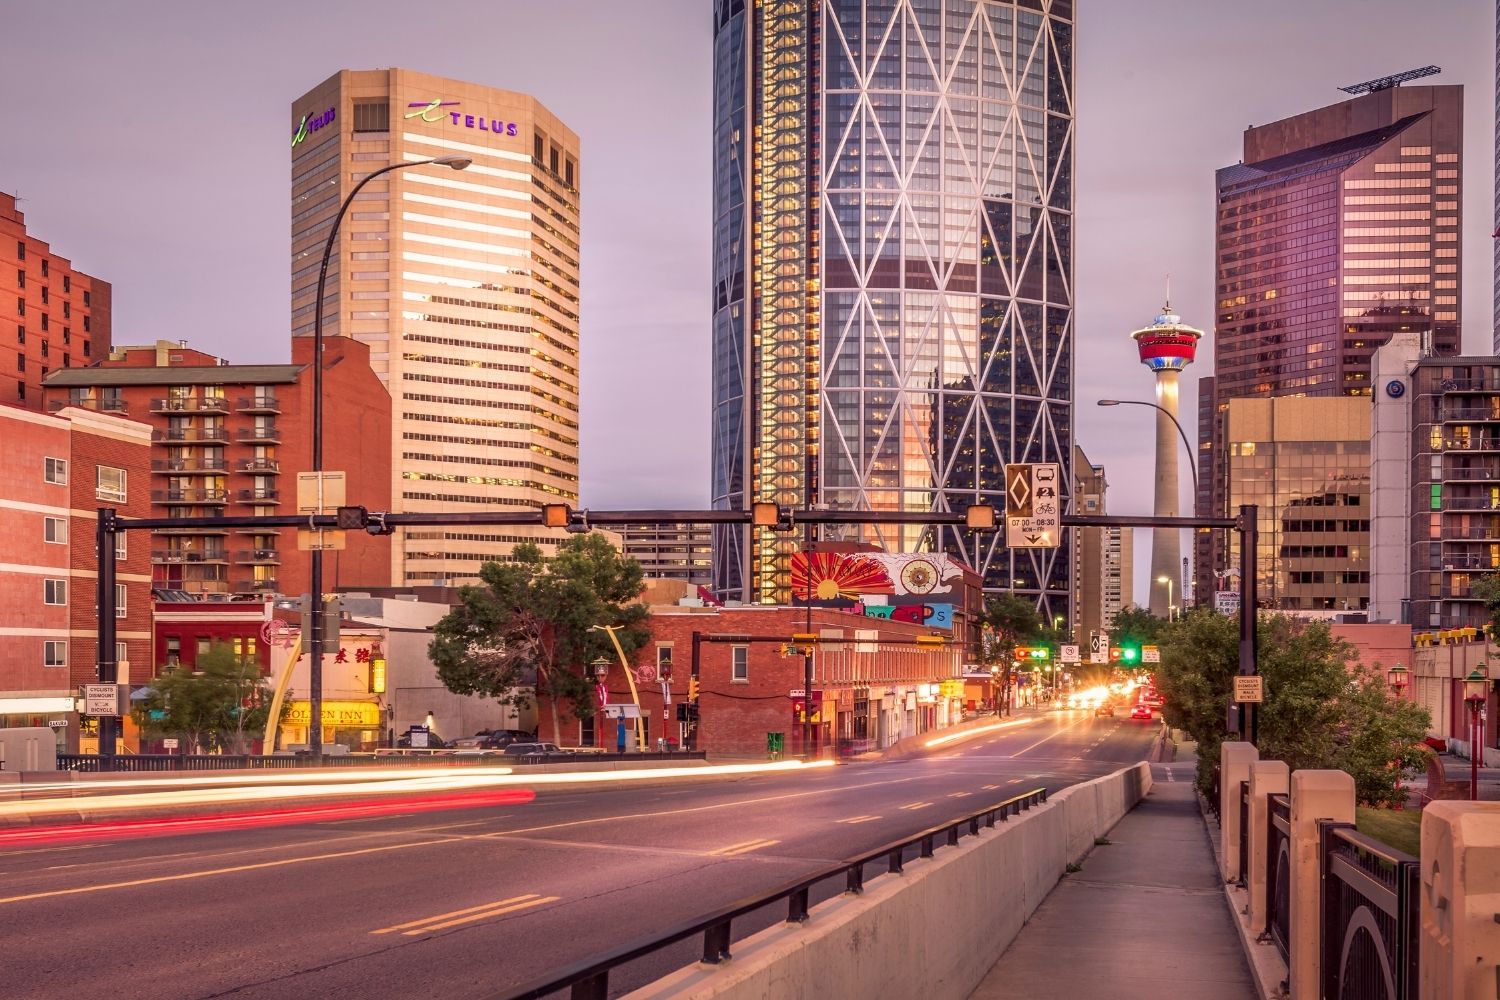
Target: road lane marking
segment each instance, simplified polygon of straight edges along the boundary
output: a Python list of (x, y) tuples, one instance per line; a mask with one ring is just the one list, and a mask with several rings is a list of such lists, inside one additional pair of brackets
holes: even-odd
[(446, 837), (439, 839), (404, 844), (390, 845), (240, 865), (208, 870), (63, 889), (38, 892), (0, 898), (0, 905), (50, 898), (55, 898), (118, 889), (190, 880), (214, 876), (267, 869), (310, 862), (360, 856), (419, 847), (458, 842), (464, 837)]
[(840, 824), (853, 825), (882, 818), (877, 815), (861, 815), (835, 821)]
[(958, 791), (960, 792), (949, 793), (948, 797), (957, 798), (969, 797), (972, 793), (964, 791)]
[(983, 790), (995, 790), (1000, 788), (1001, 786), (997, 784), (988, 784), (983, 786), (982, 785)]
[(899, 807), (902, 810), (913, 811), (923, 809), (932, 806), (934, 803), (930, 801), (921, 801), (903, 805)]
[(709, 856), (730, 857), (754, 851), (780, 843), (780, 840), (768, 839), (757, 839), (723, 847), (713, 851), (707, 852)]
[(1008, 780), (1007, 784), (1018, 784), (1028, 779), (1022, 778), (1014, 778)]
[(533, 893), (423, 918), (371, 931), (375, 936), (399, 931), (405, 936), (415, 936), (433, 932), (462, 924), (469, 923), (557, 901), (561, 897), (553, 896), (543, 897)]

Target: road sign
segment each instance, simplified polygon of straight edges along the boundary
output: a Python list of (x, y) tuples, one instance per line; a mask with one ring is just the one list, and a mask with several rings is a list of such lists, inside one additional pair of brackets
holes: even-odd
[(1217, 591), (1214, 598), (1215, 602), (1215, 611), (1219, 614), (1228, 616), (1238, 614), (1240, 601), (1240, 594), (1235, 591)]
[(179, 740), (176, 738), (164, 738), (162, 741), (164, 749), (171, 750), (175, 750), (179, 748)]
[(1060, 543), (1061, 487), (1060, 466), (1054, 463), (1015, 463), (1005, 465), (1007, 546), (1012, 548), (1057, 547)]
[(1066, 663), (1075, 663), (1080, 662), (1080, 647), (1077, 645), (1065, 644), (1060, 647), (1060, 661)]
[(1105, 663), (1109, 661), (1109, 634), (1105, 632), (1094, 632), (1091, 637), (1090, 658), (1090, 663)]
[(121, 687), (115, 684), (84, 684), (84, 715), (96, 717), (117, 717), (122, 715), (120, 703)]
[(1141, 659), (1143, 663), (1160, 663), (1160, 653), (1159, 648), (1153, 645), (1146, 645), (1141, 647)]
[(1233, 679), (1233, 701), (1240, 704), (1249, 703), (1261, 703), (1263, 699), (1263, 678), (1259, 675), (1236, 675)]
[[(306, 515), (329, 513), (345, 506), (346, 490), (346, 474), (341, 471), (326, 471), (320, 472), (299, 472), (297, 480), (297, 501), (299, 514)], [(328, 530), (299, 528), (297, 535), (298, 549), (305, 551), (341, 550), (345, 548), (344, 531), (333, 529)]]

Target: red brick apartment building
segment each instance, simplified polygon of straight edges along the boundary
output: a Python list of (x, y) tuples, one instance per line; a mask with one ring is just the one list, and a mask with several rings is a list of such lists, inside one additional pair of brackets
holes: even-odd
[[(804, 666), (802, 655), (783, 655), (781, 642), (769, 640), (805, 632), (850, 640), (840, 644), (819, 644), (815, 655), (813, 695), (814, 753), (850, 740), (861, 749), (881, 749), (903, 738), (954, 724), (961, 719), (963, 651), (958, 646), (917, 647), (912, 640), (935, 631), (913, 623), (872, 618), (831, 609), (813, 608), (810, 628), (806, 609), (780, 606), (708, 607), (652, 606), (651, 639), (632, 659), (648, 748), (661, 738), (721, 756), (765, 757), (776, 735), (785, 753), (799, 754)], [(563, 714), (561, 734), (553, 734), (551, 710), (545, 701), (538, 708), (539, 738), (567, 745), (617, 746), (617, 720), (578, 720)], [(631, 704), (633, 693), (618, 661), (612, 661), (606, 684), (609, 705)], [(680, 706), (687, 703), (696, 632), (698, 640), (700, 698), (697, 725)], [(671, 662), (671, 705), (664, 705), (660, 663)]]
[[(150, 516), (192, 518), (296, 513), (297, 472), (311, 470), (312, 338), (294, 338), (292, 365), (230, 365), (216, 357), (173, 342), (118, 348), (92, 366), (52, 372), (44, 384), (48, 409), (70, 406), (129, 416), (152, 426)], [(297, 549), (296, 530), (184, 527), (154, 532), (149, 544), (151, 577), (157, 588), (228, 598), (303, 593), (309, 589), (309, 553)], [(377, 511), (390, 509), (391, 397), (369, 366), (369, 348), (357, 339), (338, 337), (325, 340), (324, 405), (325, 467), (347, 473), (347, 501)], [(349, 531), (345, 549), (324, 557), (328, 586), (384, 586), (391, 582), (391, 539)]]
[[(79, 729), (73, 701), (79, 685), (96, 679), (97, 625), (95, 536), (98, 507), (112, 507), (125, 516), (144, 517), (150, 514), (150, 429), (146, 425), (114, 415), (70, 407), (50, 416), (13, 406), (0, 406), (0, 537), (6, 540), (0, 559), (0, 727), (50, 725), (66, 732), (65, 747), (78, 747)], [(117, 657), (120, 682), (143, 681), (151, 676), (152, 619), (149, 546), (146, 538), (122, 537), (117, 546)]]
[(46, 376), (57, 369), (88, 365), (108, 352), (111, 341), (111, 284), (74, 269), (68, 259), (53, 254), (46, 242), (28, 234), (23, 215), (14, 196), (0, 193), (0, 404), (14, 404), (40, 411), (43, 399), (42, 384)]

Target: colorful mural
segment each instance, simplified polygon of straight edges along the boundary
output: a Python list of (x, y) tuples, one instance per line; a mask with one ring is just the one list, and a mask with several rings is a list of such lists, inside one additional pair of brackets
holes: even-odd
[(941, 553), (828, 552), (795, 552), (791, 559), (793, 603), (839, 608), (848, 612), (874, 618), (915, 623), (934, 628), (953, 629), (957, 593), (965, 567)]

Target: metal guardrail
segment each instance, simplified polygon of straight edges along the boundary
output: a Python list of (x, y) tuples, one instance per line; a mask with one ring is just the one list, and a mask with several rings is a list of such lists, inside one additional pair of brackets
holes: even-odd
[[(1267, 811), (1267, 930), (1283, 961), (1289, 964), (1291, 895), (1290, 891), (1291, 849), (1290, 799), (1288, 795), (1273, 794), (1268, 796)], [(1242, 839), (1251, 835), (1249, 829), (1243, 829)]]
[(618, 967), (700, 934), (703, 938), (702, 963), (719, 964), (730, 957), (732, 921), (785, 900), (788, 907), (787, 923), (800, 923), (809, 919), (811, 890), (822, 881), (843, 877), (846, 892), (857, 894), (863, 892), (866, 865), (883, 862), (887, 873), (901, 873), (904, 863), (904, 851), (916, 845), (922, 858), (932, 857), (939, 837), (950, 847), (957, 844), (965, 827), (970, 835), (978, 835), (981, 824), (987, 828), (1047, 801), (1047, 789), (1041, 787), (872, 851), (857, 858), (834, 865), (775, 890), (738, 901), (702, 917), (679, 924), (663, 932), (619, 947), (602, 955), (578, 962), (547, 979), (531, 981), (512, 991), (496, 995), (497, 1000), (538, 1000), (560, 990), (569, 989), (571, 1000), (605, 1000), (609, 993), (609, 975)]
[(58, 769), (83, 773), (137, 773), (158, 772), (297, 769), (320, 767), (413, 766), (438, 763), (488, 766), (609, 761), (706, 760), (706, 751), (651, 752), (631, 754), (605, 753), (560, 753), (540, 755), (506, 755), (501, 751), (435, 750), (416, 754), (402, 752), (374, 754), (365, 753), (316, 756), (308, 754), (246, 755), (190, 754), (119, 754), (111, 756), (95, 754), (57, 754)]
[(1324, 820), (1318, 824), (1322, 885), (1322, 996), (1333, 998), (1355, 997), (1373, 1000), (1406, 1000), (1418, 994), (1420, 860), (1356, 832), (1352, 825)]

